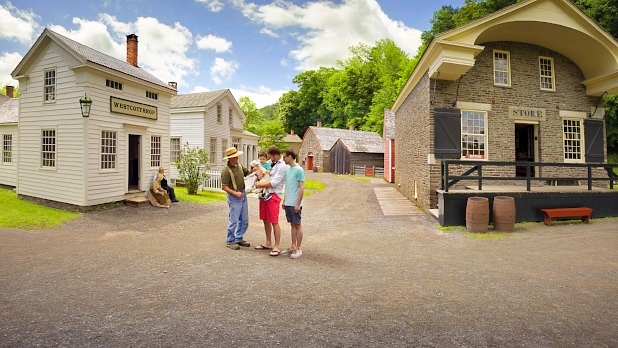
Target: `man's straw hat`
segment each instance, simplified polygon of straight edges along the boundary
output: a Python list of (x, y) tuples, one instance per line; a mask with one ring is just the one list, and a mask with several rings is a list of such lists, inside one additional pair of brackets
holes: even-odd
[(238, 151), (235, 147), (232, 147), (225, 150), (225, 157), (222, 159), (227, 159), (235, 157), (237, 157), (241, 154), (243, 154), (243, 152), (242, 151)]

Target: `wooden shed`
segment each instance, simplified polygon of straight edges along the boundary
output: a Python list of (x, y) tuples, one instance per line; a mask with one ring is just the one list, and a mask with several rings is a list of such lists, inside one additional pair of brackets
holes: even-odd
[(355, 166), (380, 167), (384, 164), (384, 154), (382, 140), (377, 133), (366, 132), (362, 132), (362, 137), (356, 139), (352, 138), (345, 139), (341, 138), (337, 140), (330, 150), (330, 172), (337, 174), (352, 174)]

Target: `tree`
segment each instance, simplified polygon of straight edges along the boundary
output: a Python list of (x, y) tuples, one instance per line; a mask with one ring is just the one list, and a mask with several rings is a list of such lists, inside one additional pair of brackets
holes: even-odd
[(253, 133), (259, 135), (261, 134), (261, 130), (263, 126), (263, 116), (261, 112), (257, 108), (255, 103), (247, 96), (240, 97), (238, 101), (241, 109), (247, 118), (243, 124), (243, 129)]
[(193, 195), (197, 194), (198, 187), (210, 176), (206, 172), (209, 168), (209, 154), (203, 149), (189, 147), (189, 143), (186, 143), (175, 163), (178, 170), (180, 179), (185, 183), (188, 193)]
[(283, 151), (286, 145), (283, 140), (286, 134), (280, 122), (276, 120), (266, 122), (264, 127), (263, 132), (258, 143), (259, 147), (264, 150), (273, 145), (277, 146)]

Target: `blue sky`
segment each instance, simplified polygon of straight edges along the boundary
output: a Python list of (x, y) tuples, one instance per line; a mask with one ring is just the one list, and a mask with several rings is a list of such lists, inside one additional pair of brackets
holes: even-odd
[(281, 94), (298, 87), (292, 82), (293, 77), (305, 70), (335, 65), (338, 60), (349, 58), (349, 47), (362, 43), (370, 45), (383, 38), (390, 38), (412, 57), (416, 52), (422, 31), (429, 29), (433, 12), (446, 4), (458, 7), (463, 5), (464, 0), (445, 0), (437, 2), (424, 0), (339, 0), (335, 1), (263, 0), (106, 0), (82, 1), (0, 0), (0, 85), (11, 84), (16, 85), (10, 74), (43, 30), (48, 28), (88, 46), (122, 60), (126, 58), (126, 35), (135, 33), (139, 39), (138, 65), (164, 81), (176, 81), (180, 94), (229, 88), (235, 97), (248, 96), (260, 107), (275, 103)]

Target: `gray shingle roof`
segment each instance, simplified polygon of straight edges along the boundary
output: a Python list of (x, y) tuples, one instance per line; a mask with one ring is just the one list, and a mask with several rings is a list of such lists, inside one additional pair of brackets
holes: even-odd
[(194, 93), (178, 95), (172, 97), (171, 105), (172, 109), (176, 108), (191, 107), (197, 107), (206, 106), (216, 99), (228, 90), (225, 89), (224, 90), (210, 91), (206, 92)]
[(395, 113), (394, 113), (389, 109), (385, 109), (384, 112), (384, 136), (388, 139), (394, 139), (395, 137)]
[(302, 141), (302, 139), (296, 134), (288, 134), (284, 137), (283, 142), (288, 143), (301, 143)]
[(9, 98), (3, 95), (0, 97), (5, 97), (9, 99), (1, 98), (0, 101), (0, 124), (14, 123), (18, 123), (18, 114), (19, 98)]
[(337, 140), (341, 139), (351, 152), (382, 153), (384, 152), (383, 140), (378, 133), (374, 132), (359, 131), (344, 129), (337, 129), (312, 126), (308, 128), (314, 132), (322, 150), (330, 150)]
[(42, 35), (48, 33), (50, 37), (58, 40), (82, 57), (86, 60), (97, 64), (126, 74), (151, 83), (173, 90), (167, 83), (157, 78), (143, 69), (132, 65), (124, 61), (112, 57), (81, 44), (57, 33), (48, 29), (45, 29)]

